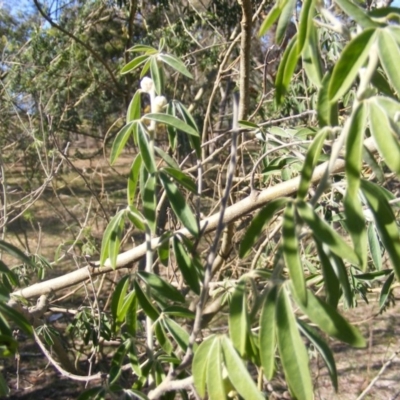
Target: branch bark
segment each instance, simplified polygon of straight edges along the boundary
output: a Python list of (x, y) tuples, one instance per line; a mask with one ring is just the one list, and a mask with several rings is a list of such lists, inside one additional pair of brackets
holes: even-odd
[[(293, 195), (297, 191), (300, 180), (299, 176), (259, 192), (252, 192), (249, 196), (226, 208), (223, 220), (224, 224), (228, 224), (264, 206), (274, 199), (285, 196)], [(12, 296), (18, 296), (26, 298), (30, 298), (37, 297), (44, 294), (49, 294), (72, 286), (80, 283), (86, 280), (91, 276), (95, 276), (107, 273), (113, 271), (108, 259), (104, 266), (100, 268), (98, 261), (95, 268), (89, 266), (43, 282), (37, 283), (25, 288), (13, 292)], [(122, 253), (117, 257), (116, 266), (117, 269), (128, 268), (134, 263), (140, 260), (146, 253), (146, 242), (132, 249)], [(201, 228), (204, 233), (209, 233), (213, 231), (217, 228), (219, 221), (219, 212), (211, 216), (202, 220), (200, 224)], [(329, 164), (329, 160), (315, 168), (312, 178), (312, 183), (318, 183), (324, 175)], [(338, 159), (334, 164), (331, 170), (331, 174), (336, 174), (344, 170), (345, 162), (343, 159)], [(373, 153), (377, 152), (376, 144), (373, 138), (369, 138), (364, 141), (364, 146)], [(192, 237), (186, 228), (175, 231), (175, 234), (179, 234), (188, 237)], [(151, 245), (153, 249), (157, 248), (161, 241), (160, 237), (152, 239)]]

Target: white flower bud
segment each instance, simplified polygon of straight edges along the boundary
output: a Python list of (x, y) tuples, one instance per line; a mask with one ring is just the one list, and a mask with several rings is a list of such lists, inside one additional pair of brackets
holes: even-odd
[(165, 107), (167, 103), (167, 98), (166, 100), (165, 96), (156, 96), (154, 100), (154, 112), (158, 112), (156, 113), (162, 112), (164, 107)]
[(141, 80), (140, 85), (140, 86), (143, 92), (148, 93), (152, 92), (154, 89), (154, 84), (152, 79), (148, 77), (145, 77)]

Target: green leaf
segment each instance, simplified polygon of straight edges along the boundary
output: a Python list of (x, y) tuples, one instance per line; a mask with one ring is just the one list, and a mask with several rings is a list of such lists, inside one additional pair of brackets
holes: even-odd
[(149, 56), (146, 54), (147, 55), (142, 55), (135, 58), (127, 64), (121, 69), (121, 74), (125, 74), (136, 69), (148, 60)]
[(25, 333), (31, 336), (33, 332), (33, 328), (26, 318), (20, 313), (9, 306), (6, 303), (0, 302), (0, 313), (7, 317), (10, 320), (15, 324)]
[(362, 165), (363, 145), (364, 132), (366, 127), (367, 111), (363, 103), (359, 103), (350, 118), (349, 125), (349, 129), (346, 143), (345, 168), (346, 174), (348, 181), (346, 193), (344, 200), (344, 211), (346, 218), (346, 225), (353, 241), (355, 251), (361, 263), (361, 268), (365, 270), (367, 263), (367, 236), (365, 226), (365, 219), (360, 198), (359, 197), (360, 178)]
[(181, 306), (173, 305), (174, 306), (170, 306), (163, 309), (163, 314), (177, 317), (182, 318), (194, 319), (195, 317), (195, 313), (187, 308)]
[(259, 239), (262, 232), (265, 226), (267, 225), (277, 212), (281, 210), (288, 202), (288, 198), (279, 198), (271, 201), (268, 205), (261, 209), (251, 222), (241, 241), (239, 250), (239, 254), (240, 258), (246, 257), (252, 249), (254, 245)]
[(157, 340), (163, 350), (168, 354), (172, 354), (174, 348), (170, 340), (169, 340), (164, 327), (161, 320), (158, 320), (154, 325), (154, 332)]
[(328, 126), (338, 126), (338, 107), (337, 102), (332, 102), (329, 100), (328, 91), (330, 83), (332, 77), (331, 72), (327, 72), (322, 81), (322, 85), (320, 89), (318, 94), (317, 107), (317, 115), (319, 124), (321, 127)]
[(111, 149), (110, 158), (110, 164), (114, 164), (117, 158), (118, 158), (126, 144), (128, 140), (131, 135), (135, 122), (130, 122), (130, 123), (124, 126), (117, 134), (114, 141)]
[(301, 331), (315, 347), (322, 357), (328, 369), (332, 384), (336, 393), (338, 390), (338, 378), (337, 374), (336, 365), (332, 352), (330, 348), (317, 332), (309, 325), (300, 320), (296, 320)]
[(383, 285), (380, 293), (379, 302), (380, 310), (381, 310), (387, 305), (387, 301), (392, 291), (392, 286), (391, 288), (394, 278), (394, 273), (391, 273), (385, 281)]
[(257, 387), (248, 371), (248, 370), (242, 359), (236, 351), (232, 343), (226, 336), (221, 336), (221, 342), (225, 366), (230, 380), (232, 384), (240, 395), (242, 397), (246, 400), (263, 400), (264, 397)]
[(366, 346), (366, 342), (359, 330), (348, 322), (332, 307), (317, 297), (310, 291), (308, 291), (308, 299), (307, 306), (300, 302), (298, 304), (302, 310), (310, 319), (315, 324), (328, 335), (358, 348), (362, 348)]
[(143, 271), (138, 271), (137, 274), (147, 285), (157, 292), (168, 298), (172, 301), (175, 301), (183, 303), (185, 300), (184, 296), (173, 286), (157, 275), (155, 274)]
[(143, 214), (152, 232), (156, 232), (156, 210), (157, 206), (156, 185), (156, 176), (149, 176), (144, 186), (142, 195), (143, 205)]
[(400, 175), (400, 146), (397, 134), (393, 129), (394, 122), (390, 120), (387, 112), (374, 98), (369, 103), (369, 112), (372, 134), (376, 142), (379, 152), (382, 156), (390, 169), (397, 174)]
[(346, 45), (341, 54), (339, 61), (335, 64), (329, 86), (328, 93), (329, 102), (334, 102), (344, 95), (349, 89), (353, 83), (360, 69), (368, 58), (371, 46), (375, 39), (375, 29), (367, 29), (362, 32)]
[(189, 342), (189, 337), (190, 337), (189, 333), (173, 320), (167, 317), (163, 317), (162, 321), (164, 325), (167, 329), (175, 341), (179, 346), (182, 350), (186, 352)]
[(139, 179), (140, 169), (142, 161), (142, 159), (140, 154), (141, 153), (137, 154), (132, 164), (128, 178), (127, 197), (127, 201), (130, 206), (134, 201), (137, 186)]
[(129, 205), (126, 212), (128, 218), (134, 226), (138, 229), (142, 231), (146, 231), (146, 222), (144, 217), (133, 205)]
[(296, 5), (296, 0), (286, 0), (283, 5), (281, 14), (277, 25), (276, 32), (276, 43), (281, 44), (287, 33), (287, 28), (294, 14)]
[(313, 400), (313, 390), (308, 361), (308, 357), (306, 349), (298, 330), (295, 317), (286, 290), (283, 289), (279, 291), (276, 308), (277, 332), (278, 346), (282, 364), (286, 379), (292, 393), (297, 400)]
[(160, 148), (159, 147), (155, 147), (155, 151), (166, 163), (170, 168), (177, 169), (179, 170), (180, 168), (178, 163), (170, 156)]
[(122, 323), (125, 316), (119, 318), (121, 315), (121, 311), (127, 291), (129, 284), (129, 274), (120, 280), (116, 286), (112, 295), (111, 304), (111, 314), (115, 322), (114, 333)]
[(0, 373), (0, 396), (8, 396), (10, 390), (4, 377), (2, 373)]
[(313, 233), (319, 240), (327, 245), (333, 253), (337, 254), (340, 257), (347, 260), (353, 264), (358, 265), (359, 262), (358, 257), (354, 251), (337, 232), (332, 229), (325, 221), (321, 219), (311, 206), (305, 202), (299, 201), (297, 204), (297, 210), (300, 216), (307, 224), (311, 229)]
[(325, 139), (329, 132), (329, 129), (323, 129), (318, 132), (313, 141), (307, 153), (301, 173), (301, 178), (297, 194), (297, 198), (300, 200), (304, 200), (306, 198), (314, 169), (320, 157), (321, 151), (324, 144)]
[(305, 303), (307, 302), (307, 295), (304, 276), (303, 269), (299, 253), (299, 245), (296, 233), (295, 208), (293, 203), (289, 202), (286, 207), (283, 218), (283, 226), (282, 230), (283, 244), (283, 253), (286, 265), (288, 267), (291, 280), (292, 280), (294, 289), (299, 300)]
[(263, 22), (260, 28), (258, 35), (260, 37), (266, 34), (268, 30), (269, 30), (278, 18), (280, 15), (285, 4), (286, 4), (287, 0), (281, 0), (276, 2), (274, 6), (269, 13)]
[(275, 368), (276, 326), (276, 301), (278, 290), (278, 286), (273, 286), (268, 290), (260, 317), (260, 328), (259, 343), (261, 364), (264, 370), (264, 374), (269, 382), (273, 377)]
[(239, 353), (243, 358), (246, 354), (246, 350), (248, 338), (250, 333), (249, 330), (248, 313), (246, 301), (246, 296), (245, 283), (242, 279), (236, 286), (231, 298), (229, 310), (229, 332), (232, 342)]
[(297, 65), (298, 59), (297, 34), (291, 40), (288, 45), (282, 57), (282, 61), (280, 62), (276, 76), (275, 84), (276, 90), (276, 100), (278, 105), (282, 104), (283, 98), (287, 91), (293, 74)]
[(190, 191), (195, 194), (197, 194), (197, 187), (195, 183), (190, 176), (178, 169), (167, 167), (165, 167), (161, 170), (166, 173), (171, 177), (178, 183)]
[(151, 77), (154, 83), (154, 87), (156, 92), (158, 95), (162, 95), (164, 91), (164, 85), (163, 72), (159, 65), (158, 64), (157, 60), (157, 56), (152, 56), (150, 59), (150, 69)]
[(0, 240), (0, 250), (5, 252), (11, 256), (18, 259), (22, 262), (34, 268), (36, 268), (36, 267), (32, 260), (19, 249), (15, 246), (2, 240)]
[(103, 266), (108, 258), (110, 258), (110, 263), (113, 268), (115, 268), (117, 258), (119, 249), (120, 241), (122, 234), (122, 226), (124, 218), (125, 211), (121, 210), (112, 218), (107, 227), (103, 236), (101, 250), (100, 265)]
[(332, 306), (333, 308), (337, 308), (338, 303), (341, 295), (338, 277), (336, 275), (333, 267), (331, 263), (330, 258), (324, 251), (324, 246), (316, 239), (316, 244), (319, 257), (321, 263), (321, 267), (323, 276), (323, 280), (326, 294), (326, 302)]
[(181, 74), (191, 79), (193, 79), (193, 78), (192, 74), (188, 71), (185, 65), (182, 61), (175, 57), (171, 55), (160, 53), (158, 56), (158, 60), (163, 62), (167, 64), (173, 68), (175, 70)]
[(183, 121), (179, 119), (174, 116), (162, 113), (148, 113), (150, 114), (145, 114), (144, 118), (153, 121), (159, 122), (177, 129), (190, 135), (199, 136), (199, 132), (194, 128)]
[(155, 54), (159, 51), (158, 50), (151, 46), (140, 44), (136, 44), (138, 45), (135, 45), (128, 50), (130, 52), (144, 52), (148, 55)]
[(159, 318), (160, 314), (156, 308), (152, 305), (150, 301), (142, 290), (137, 282), (138, 281), (134, 281), (135, 290), (139, 303), (146, 315), (154, 321), (155, 321)]
[(130, 103), (128, 108), (127, 113), (126, 123), (128, 124), (133, 121), (136, 120), (140, 119), (141, 115), (141, 91), (137, 90)]
[(180, 270), (185, 281), (189, 286), (192, 291), (198, 295), (200, 294), (200, 284), (198, 275), (193, 260), (189, 255), (186, 250), (184, 246), (179, 240), (176, 236), (173, 239), (173, 246), (177, 265)]
[(368, 181), (362, 180), (361, 185), (362, 191), (366, 199), (375, 221), (376, 226), (379, 232), (381, 240), (389, 256), (397, 277), (397, 279), (400, 279), (400, 242), (399, 229), (396, 222), (396, 218), (390, 205), (386, 197), (378, 185)]
[(378, 37), (378, 45), (379, 57), (382, 65), (388, 77), (390, 82), (395, 89), (398, 95), (400, 95), (400, 79), (397, 67), (400, 65), (400, 50), (398, 45), (395, 39), (392, 35), (390, 29), (380, 29)]
[(217, 400), (226, 399), (226, 395), (222, 370), (223, 367), (220, 340), (216, 339), (213, 342), (208, 355), (208, 360), (207, 364), (206, 377), (208, 393), (210, 400)]
[(372, 259), (375, 267), (378, 271), (382, 271), (382, 252), (379, 240), (376, 231), (375, 224), (371, 223), (370, 223), (367, 230), (368, 238), (368, 244)]
[(161, 171), (159, 176), (162, 184), (164, 188), (169, 201), (174, 212), (182, 223), (189, 231), (193, 236), (197, 236), (199, 232), (198, 227), (197, 221), (187, 201), (179, 191), (175, 183), (171, 182), (169, 177), (165, 173)]
[(304, 69), (309, 79), (317, 88), (321, 88), (322, 84), (323, 74), (321, 62), (321, 58), (319, 48), (318, 33), (316, 28), (312, 22), (308, 27), (309, 31), (307, 40), (304, 45), (302, 52), (302, 60)]
[(144, 164), (148, 172), (151, 174), (155, 173), (157, 170), (157, 168), (154, 157), (154, 152), (152, 148), (152, 144), (150, 143), (146, 129), (142, 123), (138, 123), (138, 143), (141, 156)]
[(297, 47), (298, 45), (298, 54), (302, 53), (304, 47), (308, 41), (310, 36), (313, 24), (313, 20), (315, 13), (315, 6), (316, 0), (304, 0), (301, 8), (298, 29), (299, 29)]
[(192, 370), (194, 385), (198, 394), (202, 398), (204, 398), (206, 394), (206, 374), (210, 351), (214, 344), (214, 342), (219, 340), (214, 334), (202, 342), (198, 348), (194, 355), (192, 366)]
[(335, 0), (335, 4), (336, 4), (349, 16), (356, 21), (358, 25), (365, 29), (370, 28), (375, 28), (380, 26), (380, 24), (372, 20), (367, 14), (364, 9), (360, 7), (355, 3), (349, 0)]

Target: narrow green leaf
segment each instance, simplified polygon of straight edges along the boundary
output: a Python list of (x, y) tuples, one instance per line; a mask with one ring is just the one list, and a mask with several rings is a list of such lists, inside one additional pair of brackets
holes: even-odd
[[(121, 221), (123, 217), (124, 211), (122, 210), (115, 215), (108, 224), (103, 236), (101, 249), (100, 264), (102, 267), (109, 256), (110, 258), (110, 243), (116, 238), (112, 239), (112, 238), (116, 233), (120, 233), (120, 229)], [(115, 266), (115, 258), (114, 260), (114, 264), (110, 263)]]
[(129, 274), (120, 280), (116, 286), (112, 295), (111, 304), (111, 314), (113, 318), (116, 323), (114, 327), (114, 331), (115, 333), (118, 327), (117, 322), (122, 323), (122, 321), (118, 318), (120, 314), (121, 310), (129, 285)]
[(356, 265), (359, 263), (358, 257), (354, 251), (344, 240), (339, 234), (335, 231), (322, 219), (318, 215), (310, 205), (304, 202), (299, 201), (297, 204), (297, 210), (301, 217), (311, 229), (313, 233), (319, 240), (327, 245), (333, 253), (337, 254), (340, 257)]
[(302, 60), (304, 69), (309, 79), (317, 88), (321, 88), (322, 84), (323, 75), (320, 52), (319, 49), (318, 33), (313, 21), (308, 27), (309, 31), (308, 35), (308, 39), (305, 43), (302, 52)]
[(335, 64), (329, 86), (328, 93), (329, 102), (334, 102), (344, 95), (349, 89), (353, 83), (360, 69), (368, 58), (371, 46), (375, 39), (375, 29), (366, 29), (349, 42), (343, 50), (340, 57), (339, 61)]
[(374, 265), (377, 270), (380, 271), (382, 270), (382, 252), (379, 240), (376, 231), (374, 223), (370, 223), (367, 230), (368, 236), (368, 242), (369, 248)]
[(138, 123), (138, 143), (141, 156), (142, 160), (148, 171), (151, 174), (156, 172), (157, 168), (154, 157), (154, 151), (148, 137), (147, 131), (145, 127), (142, 123)]
[(297, 34), (291, 40), (288, 45), (282, 57), (282, 61), (280, 62), (276, 76), (275, 84), (276, 90), (276, 99), (278, 106), (282, 103), (284, 96), (287, 91), (292, 77), (294, 72), (297, 65), (298, 59)]
[(381, 154), (389, 168), (398, 175), (400, 175), (400, 146), (396, 131), (394, 133), (393, 126), (394, 122), (390, 120), (390, 118), (387, 114), (386, 110), (374, 99), (369, 102), (369, 114), (372, 134), (375, 140), (380, 154)]
[(362, 348), (366, 346), (366, 342), (359, 330), (348, 322), (332, 307), (317, 297), (310, 291), (308, 291), (308, 301), (307, 305), (297, 302), (301, 309), (310, 319), (314, 323), (323, 331), (330, 336), (349, 344), (355, 347)]
[(392, 291), (392, 286), (391, 288), (394, 278), (394, 273), (391, 273), (385, 281), (383, 285), (380, 293), (379, 302), (380, 310), (381, 310), (387, 305), (387, 301)]
[(157, 206), (156, 189), (156, 176), (148, 176), (148, 177), (144, 185), (143, 192), (141, 193), (142, 197), (143, 205), (143, 213), (146, 220), (152, 232), (155, 232), (156, 228), (156, 210)]
[(185, 122), (171, 115), (160, 113), (148, 113), (150, 114), (145, 114), (144, 118), (171, 126), (177, 129), (190, 135), (199, 136), (199, 132), (191, 126), (189, 125)]
[(288, 198), (279, 198), (272, 201), (258, 212), (251, 222), (244, 236), (241, 241), (239, 251), (239, 255), (242, 259), (247, 256), (253, 247), (255, 243), (259, 240), (261, 234), (264, 228), (270, 221), (278, 211), (279, 211), (285, 206), (288, 201)]
[(202, 398), (204, 398), (206, 394), (206, 374), (209, 357), (210, 351), (214, 345), (214, 341), (219, 340), (214, 334), (202, 342), (198, 348), (194, 355), (192, 366), (192, 370), (194, 385), (198, 394)]
[(400, 242), (399, 229), (396, 222), (396, 218), (391, 207), (379, 186), (371, 182), (362, 180), (361, 187), (370, 209), (374, 217), (375, 223), (380, 235), (380, 238), (389, 256), (397, 277), (397, 279), (400, 279)]
[(335, 0), (335, 3), (349, 16), (357, 22), (361, 27), (365, 29), (370, 28), (375, 28), (380, 26), (380, 24), (372, 20), (368, 15), (363, 8), (360, 7), (355, 3), (349, 0)]
[(398, 65), (400, 65), (400, 51), (399, 46), (394, 38), (391, 33), (390, 29), (380, 29), (378, 37), (378, 45), (379, 57), (382, 65), (392, 85), (396, 91), (399, 96), (400, 94), (400, 79), (398, 71)]
[(331, 263), (330, 259), (324, 250), (324, 246), (316, 239), (316, 244), (319, 258), (321, 262), (321, 267), (323, 276), (323, 280), (326, 294), (326, 302), (336, 309), (341, 295), (339, 282), (338, 278), (335, 273), (334, 269)]
[(125, 215), (125, 211), (123, 210), (116, 215), (116, 221), (113, 229), (110, 233), (108, 244), (108, 255), (110, 262), (112, 268), (115, 269), (116, 265), (117, 258), (120, 250), (121, 241), (123, 234), (123, 227)]
[(208, 355), (208, 360), (206, 373), (206, 377), (208, 393), (210, 400), (217, 400), (226, 399), (226, 395), (223, 376), (222, 373), (222, 368), (223, 368), (221, 347), (219, 338), (213, 341), (213, 342)]
[(186, 352), (188, 346), (189, 340), (189, 333), (177, 323), (173, 320), (167, 317), (165, 317), (161, 320), (175, 341), (179, 346), (182, 350)]
[(154, 290), (173, 301), (175, 301), (183, 303), (185, 300), (184, 296), (174, 287), (168, 282), (167, 282), (162, 278), (155, 274), (143, 271), (138, 271), (137, 274), (146, 284)]
[(298, 54), (302, 53), (304, 47), (308, 41), (310, 36), (313, 23), (313, 19), (315, 14), (315, 6), (316, 0), (304, 0), (301, 8), (298, 29), (299, 33), (298, 34), (298, 40), (297, 44), (298, 48)]
[(281, 44), (287, 33), (287, 28), (290, 22), (294, 15), (296, 4), (296, 0), (286, 0), (283, 5), (282, 10), (277, 26), (276, 31), (276, 36), (275, 36), (277, 44)]
[(128, 124), (133, 121), (140, 119), (141, 108), (142, 104), (141, 100), (140, 90), (137, 90), (129, 104), (128, 110), (126, 114), (126, 123)]
[(36, 268), (36, 267), (32, 260), (19, 249), (15, 246), (2, 240), (0, 240), (0, 251), (4, 251), (5, 252), (11, 256), (30, 266), (34, 268)]
[(134, 202), (135, 197), (137, 185), (139, 181), (140, 167), (141, 167), (142, 159), (140, 154), (141, 153), (137, 154), (132, 164), (128, 178), (127, 197), (127, 201), (130, 206)]
[(114, 141), (111, 149), (110, 158), (110, 163), (114, 165), (114, 163), (121, 153), (127, 142), (132, 132), (135, 123), (131, 122), (123, 127), (117, 134)]
[(168, 167), (164, 167), (162, 172), (165, 172), (177, 182), (190, 191), (195, 194), (197, 194), (197, 187), (195, 183), (190, 176), (178, 169)]
[(299, 252), (299, 245), (296, 232), (295, 209), (293, 203), (289, 202), (286, 207), (283, 218), (283, 227), (282, 231), (283, 243), (283, 253), (286, 265), (288, 267), (291, 280), (292, 280), (294, 289), (299, 300), (305, 303), (307, 302), (307, 295), (303, 270)]
[(163, 314), (176, 317), (183, 318), (194, 319), (195, 317), (195, 313), (187, 308), (181, 306), (173, 305), (174, 306), (170, 306), (163, 309)]
[(162, 95), (164, 91), (163, 89), (164, 85), (163, 72), (159, 65), (158, 64), (157, 60), (157, 56), (152, 56), (150, 59), (150, 69), (151, 77), (154, 83), (154, 87), (156, 92), (158, 95)]
[(191, 79), (193, 79), (193, 78), (192, 74), (188, 71), (185, 65), (182, 61), (175, 57), (171, 55), (160, 53), (158, 56), (158, 60), (162, 61), (170, 66), (175, 70), (181, 74)]
[(160, 148), (155, 146), (155, 151), (166, 163), (170, 168), (177, 169), (179, 170), (180, 168), (178, 163), (170, 156)]
[(134, 226), (138, 229), (142, 231), (146, 231), (146, 222), (144, 217), (133, 205), (129, 205), (126, 212), (128, 218)]
[(146, 54), (147, 55), (142, 55), (135, 58), (127, 64), (121, 69), (121, 74), (125, 74), (136, 69), (148, 60), (149, 56)]
[(240, 395), (242, 397), (246, 400), (263, 400), (264, 397), (257, 387), (248, 371), (248, 370), (242, 359), (236, 351), (231, 341), (225, 336), (221, 336), (221, 343), (225, 365), (230, 381)]
[(284, 289), (279, 291), (276, 310), (277, 330), (278, 347), (285, 376), (288, 384), (294, 397), (299, 400), (313, 400), (313, 389), (308, 361), (308, 355), (304, 344), (302, 340), (297, 326), (295, 317), (286, 290)]
[(128, 50), (130, 52), (146, 52), (147, 56), (148, 55), (154, 54), (158, 52), (154, 47), (146, 45), (140, 44), (136, 44), (138, 45), (135, 45)]
[(329, 99), (328, 93), (330, 82), (332, 77), (331, 72), (327, 72), (322, 80), (322, 85), (320, 89), (318, 94), (317, 107), (317, 115), (319, 124), (321, 127), (328, 126), (338, 126), (338, 108), (337, 101), (332, 103)]
[(393, 271), (388, 269), (383, 269), (385, 270), (381, 270), (373, 272), (358, 274), (357, 274), (353, 276), (357, 279), (366, 280), (373, 280), (378, 279), (382, 277), (384, 277), (392, 273), (393, 273)]
[(285, 4), (287, 3), (287, 0), (281, 0), (276, 2), (274, 6), (269, 13), (263, 22), (260, 28), (258, 35), (260, 37), (266, 34), (267, 32), (272, 26), (279, 17)]
[(245, 283), (242, 279), (236, 286), (231, 298), (229, 312), (229, 332), (232, 342), (239, 353), (243, 358), (246, 354), (246, 348), (249, 334), (248, 311), (247, 309)]
[(171, 355), (174, 349), (174, 347), (168, 337), (166, 331), (162, 322), (160, 318), (154, 325), (154, 332), (157, 340), (162, 349), (167, 353), (165, 354)]
[(150, 301), (140, 287), (141, 286), (135, 280), (134, 283), (135, 290), (139, 303), (146, 315), (154, 321), (155, 321), (159, 318), (160, 314), (156, 308), (152, 305)]
[(159, 176), (162, 184), (164, 188), (169, 201), (174, 212), (182, 223), (189, 231), (192, 235), (197, 236), (199, 232), (198, 227), (197, 221), (187, 201), (180, 192), (175, 184), (176, 183), (171, 182), (169, 177), (165, 173), (161, 171)]
[(0, 396), (8, 396), (10, 390), (4, 377), (2, 373), (0, 373)]
[(9, 306), (6, 303), (0, 302), (0, 313), (7, 317), (10, 320), (15, 324), (25, 333), (31, 336), (33, 332), (33, 328), (26, 318), (20, 313)]
[(336, 393), (338, 390), (338, 379), (336, 365), (332, 352), (330, 348), (317, 332), (309, 325), (298, 319), (298, 325), (301, 331), (310, 341), (321, 355), (327, 367), (331, 380), (331, 381)]
[(180, 270), (185, 281), (189, 286), (192, 291), (199, 295), (200, 293), (200, 286), (199, 277), (196, 270), (193, 259), (189, 255), (183, 245), (176, 236), (173, 239), (173, 244), (176, 261), (177, 265)]
[(260, 328), (259, 343), (261, 364), (264, 370), (264, 374), (269, 382), (273, 377), (275, 368), (276, 336), (276, 301), (278, 290), (278, 286), (273, 286), (268, 291), (262, 310), (260, 318)]
[[(127, 308), (125, 316), (125, 325), (127, 332), (132, 336), (130, 337), (134, 337), (136, 336), (137, 326), (137, 321), (138, 323), (137, 316), (138, 302), (137, 298), (136, 293), (137, 292), (133, 291), (131, 293), (126, 300), (126, 301), (129, 305)], [(136, 373), (138, 373), (139, 374), (136, 369), (134, 369)], [(137, 367), (139, 368), (139, 364), (137, 363)], [(124, 308), (126, 306), (123, 306), (123, 310)]]
[(321, 151), (324, 144), (325, 139), (329, 132), (329, 129), (321, 129), (314, 138), (312, 143), (307, 153), (301, 173), (301, 178), (297, 195), (298, 200), (303, 200), (306, 198), (314, 169), (320, 157)]

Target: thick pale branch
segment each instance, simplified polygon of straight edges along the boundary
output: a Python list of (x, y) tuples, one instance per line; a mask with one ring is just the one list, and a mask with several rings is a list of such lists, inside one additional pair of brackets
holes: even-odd
[[(225, 210), (224, 221), (225, 224), (230, 223), (262, 207), (271, 201), (277, 198), (294, 194), (298, 188), (300, 177), (296, 177), (259, 192), (253, 192), (247, 197), (229, 207)], [(34, 284), (26, 288), (15, 291), (12, 296), (21, 296), (25, 298), (30, 298), (37, 297), (43, 294), (49, 294), (82, 282), (88, 279), (90, 275), (94, 276), (110, 272), (112, 269), (108, 260), (103, 267), (94, 268), (92, 267), (85, 267), (50, 280)], [(140, 245), (119, 255), (117, 259), (116, 266), (118, 269), (130, 267), (136, 262), (140, 260), (146, 253), (146, 242)], [(217, 213), (201, 221), (201, 227), (204, 233), (208, 233), (213, 231), (217, 228), (219, 221), (219, 213)], [(323, 176), (328, 165), (328, 161), (315, 168), (312, 180), (313, 184), (319, 182)], [(343, 170), (345, 166), (345, 160), (339, 159), (334, 163), (331, 173), (335, 174)], [(363, 144), (373, 153), (377, 151), (373, 138), (369, 138)], [(174, 233), (189, 237), (192, 235), (185, 229), (180, 229)], [(151, 247), (156, 248), (160, 242), (160, 238), (153, 238)]]

